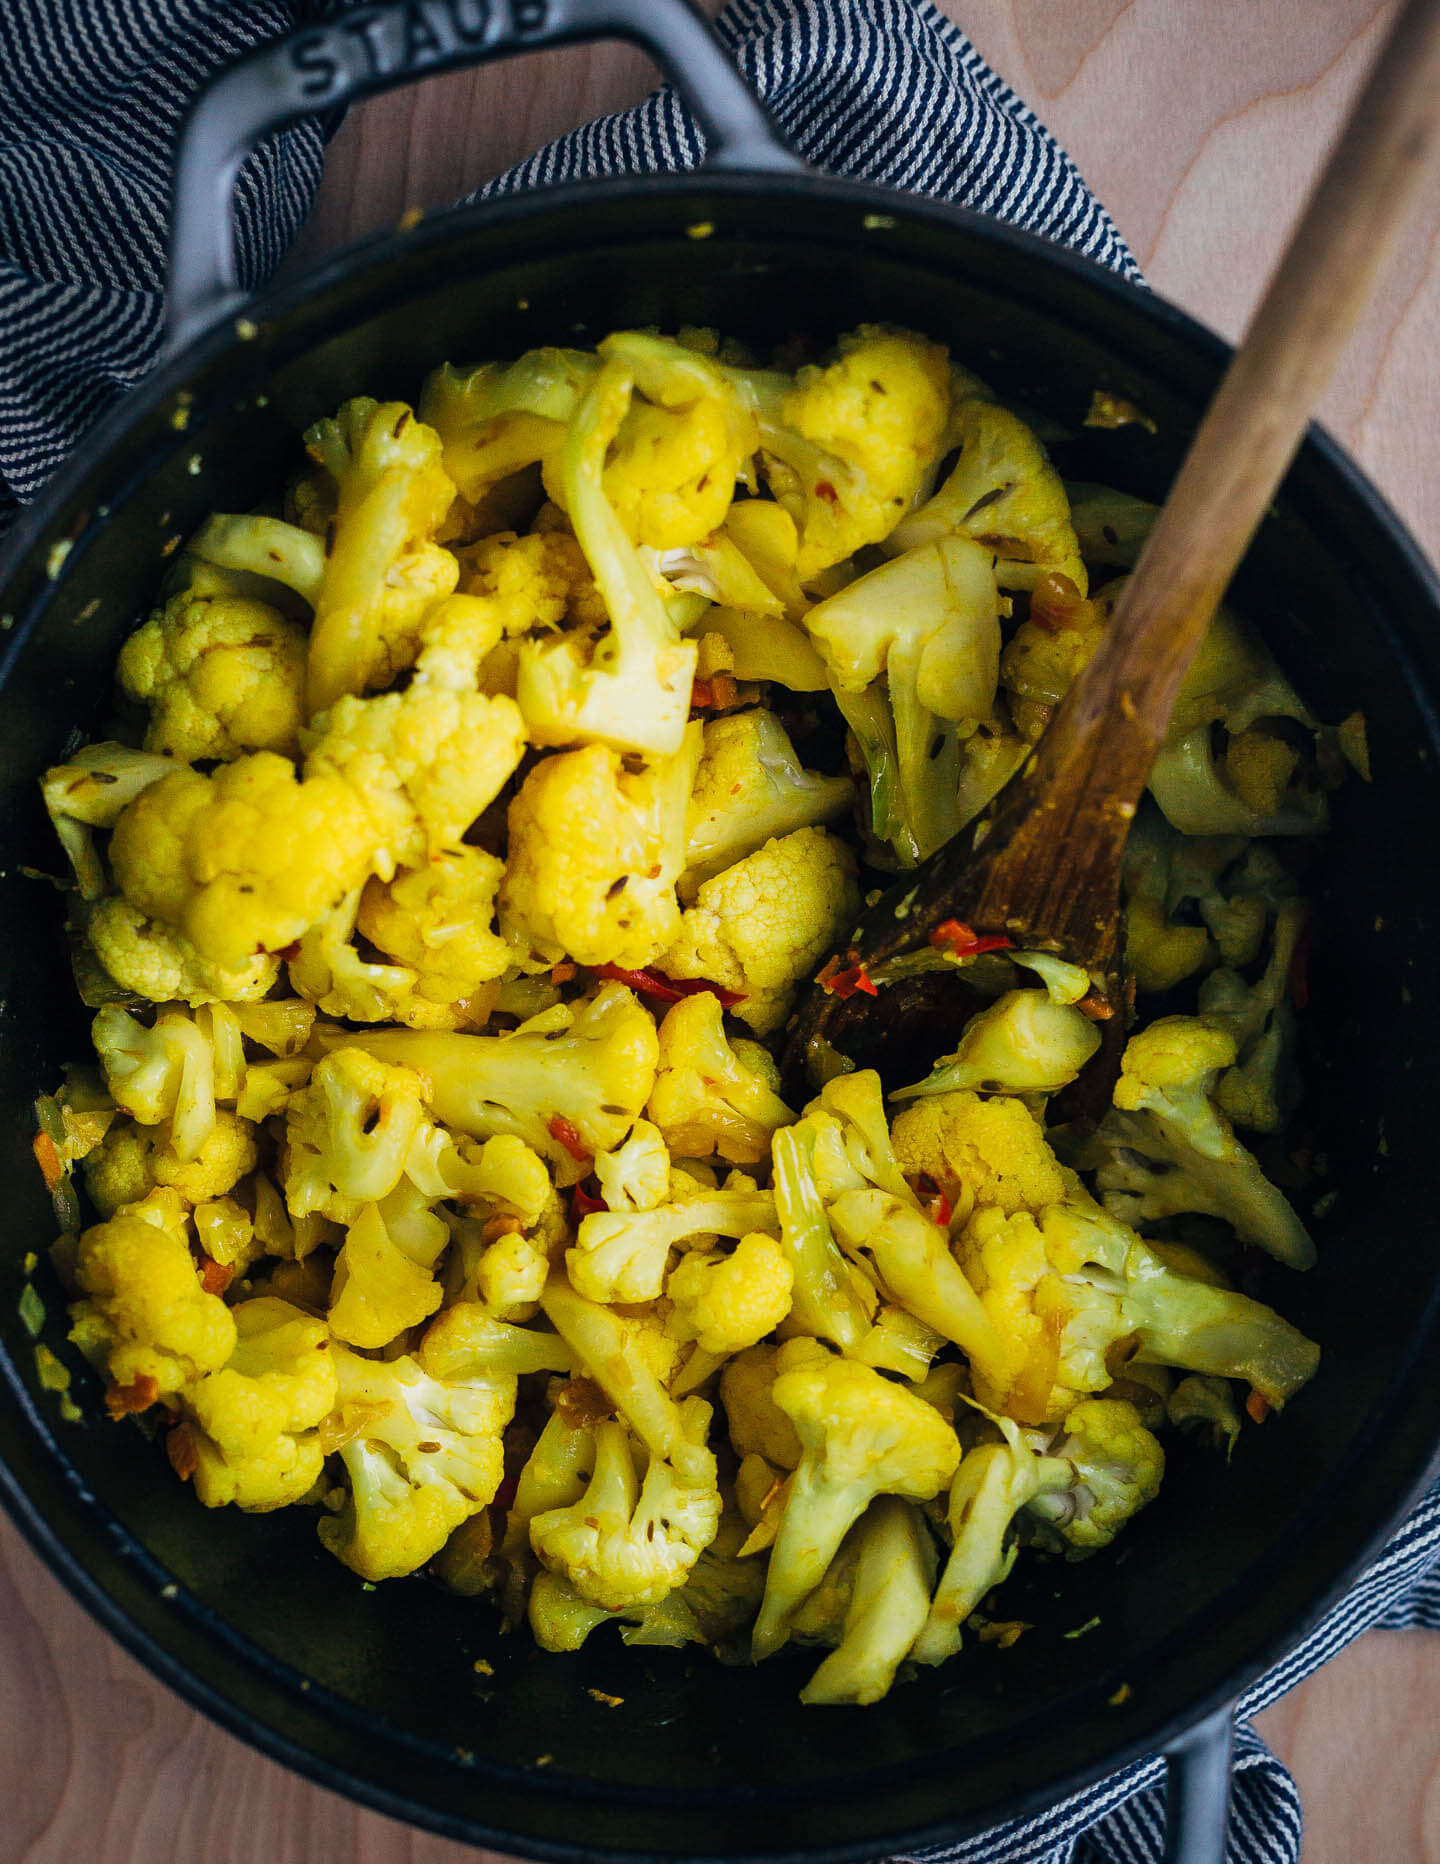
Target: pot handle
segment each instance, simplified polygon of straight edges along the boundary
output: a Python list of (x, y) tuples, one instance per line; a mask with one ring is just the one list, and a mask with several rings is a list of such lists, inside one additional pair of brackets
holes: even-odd
[(236, 284), (231, 204), (238, 168), (255, 143), (301, 118), (428, 76), (523, 52), (605, 38), (625, 38), (647, 51), (674, 85), (705, 133), (707, 169), (805, 173), (807, 167), (784, 144), (708, 21), (690, 0), (387, 0), (346, 12), (332, 23), (299, 32), (229, 66), (202, 92), (183, 126), (176, 154), (169, 277), (166, 354), (245, 301)]
[(1166, 1750), (1166, 1838), (1162, 1864), (1224, 1864), (1229, 1810), (1234, 1732), (1234, 1704), (1230, 1704), (1200, 1722)]

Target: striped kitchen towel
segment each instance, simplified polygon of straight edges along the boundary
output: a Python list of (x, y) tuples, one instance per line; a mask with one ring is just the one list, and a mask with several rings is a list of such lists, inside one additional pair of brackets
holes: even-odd
[[(297, 23), (332, 13), (341, 0), (0, 0), (0, 520), (33, 497), (90, 425), (155, 363), (160, 343), (171, 146), (185, 107), (209, 72)], [(719, 28), (790, 143), (818, 168), (961, 203), (1055, 238), (1139, 284), (1137, 267), (1109, 218), (1043, 126), (928, 0), (732, 0)], [(1436, 1487), (1353, 1590), (1287, 1660), (1257, 1683), (1242, 1703), (1228, 1864), (1297, 1864), (1301, 1812), (1293, 1781), (1245, 1721), (1371, 1625), (1440, 1628), (1440, 1487)], [(1150, 1864), (1162, 1855), (1161, 1761), (1152, 1757), (1035, 1817), (923, 1856), (972, 1864)], [(703, 142), (677, 99), (664, 89), (639, 106), (566, 135), (480, 191), (487, 196), (589, 176), (686, 168), (699, 160)], [(235, 207), (241, 281), (256, 286), (269, 275), (301, 224), (320, 174), (323, 131), (308, 124), (274, 139), (243, 167)]]

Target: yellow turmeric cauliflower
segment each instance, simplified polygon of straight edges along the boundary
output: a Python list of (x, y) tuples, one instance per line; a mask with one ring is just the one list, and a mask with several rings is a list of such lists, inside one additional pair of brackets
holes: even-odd
[(1041, 1124), (1019, 1100), (1010, 1098), (984, 1099), (970, 1090), (930, 1096), (908, 1108), (895, 1119), (891, 1135), (900, 1169), (909, 1178), (926, 1173), (958, 1209), (993, 1206), (1009, 1213), (1021, 1209), (1038, 1210), (1065, 1197), (1064, 1173), (1045, 1139)]
[(887, 552), (896, 553), (960, 532), (995, 551), (997, 580), (1002, 588), (1033, 589), (1044, 573), (1057, 570), (1072, 582), (1082, 598), (1088, 593), (1088, 577), (1071, 520), (1065, 488), (1036, 436), (1015, 414), (991, 402), (969, 398), (957, 411), (956, 433), (961, 457), (943, 485), (928, 502), (900, 523), (885, 543)]
[(703, 1351), (727, 1356), (757, 1343), (784, 1319), (790, 1307), (794, 1276), (790, 1263), (779, 1243), (761, 1231), (743, 1236), (729, 1255), (695, 1250), (683, 1256), (670, 1275), (666, 1291), (672, 1304), (669, 1328), (678, 1336), (695, 1337)]
[(194, 1454), (193, 1480), (197, 1496), (207, 1508), (233, 1504), (249, 1512), (265, 1512), (298, 1502), (319, 1478), (325, 1461), (317, 1427), (333, 1408), (338, 1387), (326, 1323), (275, 1297), (256, 1297), (231, 1309), (237, 1340), (227, 1363), (188, 1388), (181, 1399), (185, 1431)]
[(566, 956), (586, 966), (612, 962), (631, 969), (646, 966), (675, 939), (681, 928), (675, 888), (685, 860), (686, 810), (699, 749), (700, 728), (690, 727), (678, 753), (633, 772), (620, 752), (599, 743), (545, 758), (530, 772), (509, 810), (508, 864), (499, 895), (500, 925), (515, 947), (553, 963)]
[(174, 596), (126, 641), (116, 669), (124, 691), (150, 708), (144, 748), (190, 761), (202, 758), (231, 759), (247, 751), (268, 750), (291, 755), (303, 717), (306, 637), (302, 629), (267, 604), (235, 596), (196, 597), (188, 591)]
[(459, 570), (454, 557), (431, 541), (455, 497), (455, 487), (442, 466), (440, 437), (404, 404), (356, 396), (305, 433), (309, 455), (329, 476), (335, 490), (335, 516), (310, 638), (307, 671), (307, 716), (324, 711), (343, 695), (363, 692), (369, 684), (387, 684), (414, 653), (406, 639), (427, 606), (453, 591)]
[(638, 332), (620, 332), (601, 341), (600, 355), (631, 370), (636, 390), (611, 445), (603, 475), (603, 490), (630, 539), (661, 550), (680, 547), (705, 538), (722, 523), (759, 435), (754, 418), (741, 396), (711, 360), (670, 340)]
[(143, 912), (120, 893), (99, 900), (86, 917), (85, 932), (90, 948), (110, 978), (127, 989), (154, 1002), (184, 1002), (192, 1007), (215, 1002), (252, 1002), (267, 995), (279, 972), (279, 959), (261, 952), (234, 967), (217, 964), (200, 954), (182, 933)]
[(110, 844), (110, 860), (122, 893), (141, 912), (179, 929), (205, 960), (238, 968), (260, 954), (288, 946), (369, 874), (381, 844), (369, 811), (350, 786), (328, 770), (299, 782), (291, 762), (271, 752), (259, 752), (223, 766), (211, 777), (189, 769), (171, 773), (145, 789), (118, 819)]
[(216, 1108), (213, 1126), (194, 1157), (182, 1158), (175, 1148), (170, 1121), (146, 1126), (124, 1119), (114, 1122), (102, 1141), (82, 1162), (88, 1193), (103, 1217), (109, 1217), (121, 1207), (141, 1200), (157, 1185), (172, 1187), (190, 1205), (222, 1196), (256, 1165), (258, 1154), (252, 1125), (224, 1108)]
[(560, 626), (567, 620), (579, 626), (603, 627), (608, 618), (584, 556), (576, 539), (566, 532), (554, 531), (521, 536), (505, 531), (488, 536), (460, 552), (462, 590), (492, 599), (507, 637)]
[(102, 1368), (113, 1386), (134, 1394), (133, 1409), (174, 1394), (199, 1377), (224, 1365), (233, 1350), (237, 1333), (232, 1315), (220, 1298), (204, 1291), (190, 1249), (183, 1208), (178, 1193), (161, 1191), (147, 1203), (127, 1209), (82, 1233), (77, 1246), (75, 1278), (85, 1298), (73, 1305), (71, 1337), (91, 1361)]
[[(407, 1330), (425, 1320), (441, 1305), (442, 1291), (432, 1274), (433, 1261), (419, 1260), (401, 1244), (386, 1223), (377, 1203), (363, 1204), (338, 1255), (330, 1295), (329, 1324), (336, 1337), (352, 1345), (369, 1349), (383, 1348)], [(449, 1236), (442, 1223), (438, 1240), (442, 1249)]]
[(843, 942), (860, 909), (860, 895), (853, 857), (844, 843), (820, 828), (806, 827), (775, 840), (710, 879), (697, 890), (696, 903), (682, 917), (679, 938), (657, 962), (659, 971), (680, 979), (703, 978), (744, 995), (732, 1012), (758, 1035), (766, 1036), (784, 1024), (796, 989), (831, 947)]
[(799, 528), (798, 573), (802, 582), (888, 535), (910, 506), (942, 447), (950, 401), (949, 373), (945, 349), (911, 333), (881, 326), (862, 326), (839, 341), (837, 358), (827, 365), (802, 368), (776, 409), (761, 408), (760, 425), (765, 471), (773, 493)]
[(387, 693), (368, 699), (345, 697), (314, 721), (306, 735), (306, 783), (323, 780), (346, 785), (370, 815), (376, 837), (394, 862), (411, 866), (459, 846), (466, 831), (499, 792), (526, 748), (523, 722), (514, 701), (418, 681), (403, 693)]
[(471, 997), (482, 984), (499, 978), (514, 960), (510, 946), (492, 928), (496, 892), (505, 869), (500, 859), (469, 846), (439, 855), (422, 867), (401, 869), (389, 884), (372, 877), (360, 899), (356, 927), (382, 953), (417, 972), (417, 992), (437, 1002), (450, 1003)]

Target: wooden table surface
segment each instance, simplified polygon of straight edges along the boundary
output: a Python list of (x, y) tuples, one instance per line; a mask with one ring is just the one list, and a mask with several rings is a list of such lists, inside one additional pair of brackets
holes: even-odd
[[(1231, 337), (1237, 335), (1393, 7), (1370, 0), (946, 0), (946, 8), (1058, 135), (1115, 218), (1155, 288)], [(387, 1864), (459, 1864), (476, 1853), (356, 1809), (263, 1759), (189, 1710), (100, 1633), (3, 1522), (0, 1526), (0, 1864)], [(1299, 1777), (1306, 1814), (1305, 1864), (1440, 1864), (1440, 1637), (1372, 1632), (1261, 1718), (1262, 1731)], [(575, 122), (641, 96), (654, 79), (641, 57), (606, 47), (554, 54), (429, 84), (355, 110), (336, 141), (300, 258), (394, 220), (408, 207), (438, 208)], [(1433, 558), (1440, 558), (1440, 190), (1417, 218), (1385, 290), (1354, 343), (1324, 414), (1407, 519)]]

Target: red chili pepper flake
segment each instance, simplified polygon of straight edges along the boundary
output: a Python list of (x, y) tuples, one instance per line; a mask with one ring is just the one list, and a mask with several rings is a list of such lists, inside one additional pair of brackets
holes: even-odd
[(932, 1222), (942, 1228), (948, 1228), (953, 1214), (953, 1208), (950, 1201), (942, 1190), (926, 1204), (926, 1212)]
[[(272, 954), (287, 964), (299, 959), (301, 952), (301, 941), (297, 939), (276, 951)], [(256, 955), (266, 955), (263, 947), (258, 947)]]
[(168, 1432), (165, 1442), (166, 1455), (177, 1476), (183, 1481), (191, 1478), (198, 1467), (198, 1451), (192, 1433), (186, 1424), (180, 1422)]
[(105, 1394), (106, 1407), (112, 1417), (118, 1419), (130, 1414), (143, 1411), (158, 1400), (158, 1383), (153, 1375), (143, 1374), (129, 1385), (112, 1385)]
[(715, 995), (723, 1008), (731, 1008), (745, 1000), (745, 993), (735, 992), (705, 979), (673, 979), (651, 970), (630, 970), (611, 964), (592, 967), (594, 975), (604, 980), (621, 982), (639, 993), (651, 996), (665, 1002), (677, 1002), (685, 997), (706, 992)]
[(1252, 1389), (1246, 1399), (1245, 1408), (1248, 1416), (1257, 1424), (1263, 1423), (1271, 1410), (1270, 1404), (1259, 1392)]
[(233, 1265), (223, 1265), (207, 1255), (203, 1257), (201, 1269), (201, 1285), (205, 1292), (214, 1295), (221, 1295), (228, 1287), (234, 1275)]
[(32, 1150), (37, 1163), (41, 1169), (47, 1191), (53, 1194), (62, 1181), (64, 1173), (54, 1142), (46, 1132), (38, 1131), (32, 1141)]
[(608, 1205), (603, 1197), (587, 1189), (584, 1182), (579, 1182), (573, 1187), (571, 1201), (570, 1215), (572, 1224), (578, 1225), (583, 1217), (594, 1212), (608, 1210)]
[(588, 1161), (593, 1155), (592, 1151), (585, 1143), (575, 1125), (567, 1118), (558, 1114), (552, 1116), (548, 1124), (548, 1132), (577, 1161)]
[(957, 957), (973, 956), (986, 952), (1013, 948), (1013, 940), (1004, 935), (978, 935), (971, 926), (951, 918), (937, 926), (928, 937), (933, 948), (948, 952)]
[(691, 710), (701, 710), (710, 709), (714, 703), (712, 688), (709, 681), (697, 679), (693, 682), (690, 703)]
[(839, 496), (833, 484), (826, 480), (818, 480), (815, 486), (815, 494), (817, 498), (832, 504), (838, 503)]
[(815, 980), (826, 993), (845, 1001), (858, 992), (878, 997), (878, 989), (853, 947), (846, 955), (847, 962), (843, 967), (838, 957), (831, 957)]

